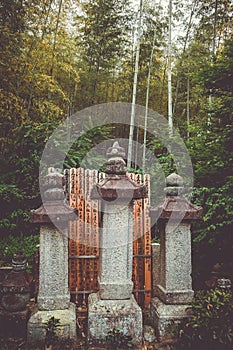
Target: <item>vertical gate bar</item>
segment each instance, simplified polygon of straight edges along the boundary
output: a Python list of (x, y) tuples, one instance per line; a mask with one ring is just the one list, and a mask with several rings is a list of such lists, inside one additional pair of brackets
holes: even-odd
[[(77, 242), (78, 248), (77, 255), (80, 256), (83, 254), (83, 248), (84, 220), (84, 200), (83, 196), (84, 188), (84, 182), (83, 169), (78, 167), (77, 172), (77, 200), (78, 212), (77, 233)], [(79, 258), (76, 262), (77, 268), (77, 291), (81, 291), (83, 288), (83, 271), (82, 260), (81, 262)], [(82, 298), (79, 293), (78, 297), (79, 301), (79, 304), (82, 304)]]
[[(70, 207), (75, 208), (76, 208), (76, 169), (72, 168), (69, 173), (69, 201)], [(73, 256), (77, 254), (76, 229), (76, 222), (72, 220), (69, 224), (69, 255)], [(76, 288), (77, 280), (77, 269), (75, 261), (72, 260), (74, 259), (70, 259), (69, 262), (69, 266), (70, 272), (69, 277), (69, 283), (70, 291), (75, 292)], [(75, 299), (75, 294), (70, 294), (72, 295), (72, 299)]]
[(76, 184), (76, 169), (72, 168), (70, 170), (70, 207), (73, 208), (77, 208), (77, 201)]
[[(89, 223), (89, 205), (88, 201), (89, 187), (89, 170), (85, 168), (84, 173), (84, 222), (83, 243), (84, 241), (83, 250), (83, 255), (87, 256), (87, 245), (86, 247), (89, 226), (88, 221)], [(83, 305), (85, 306), (86, 303), (85, 292), (88, 289), (86, 285), (86, 281), (88, 273), (87, 269), (88, 269), (87, 263), (86, 259), (81, 259), (82, 263), (83, 277), (83, 290), (82, 288), (83, 294)]]
[[(135, 290), (139, 290), (140, 289), (138, 284), (137, 271), (138, 269), (137, 264), (138, 260), (136, 256), (137, 254), (138, 256), (138, 237), (137, 214), (137, 201), (134, 201), (133, 210), (134, 219), (133, 226), (133, 256), (132, 279), (134, 284), (134, 288)], [(133, 181), (135, 181), (135, 174), (133, 173), (127, 173), (126, 175)], [(135, 297), (137, 301), (138, 302), (139, 302), (138, 297), (138, 292), (135, 292)]]
[[(93, 255), (92, 239), (93, 237), (93, 219), (92, 212), (93, 212), (92, 208), (93, 202), (90, 198), (91, 188), (92, 190), (93, 184), (93, 170), (89, 170), (89, 185), (88, 194), (87, 192), (88, 197), (87, 200), (89, 205), (88, 208), (88, 212), (87, 223), (88, 227), (87, 232), (86, 251), (86, 255), (88, 256)], [(92, 290), (92, 271), (93, 265), (92, 267), (93, 260), (88, 258), (86, 259), (87, 265), (87, 271), (86, 290)]]
[[(137, 225), (138, 245), (138, 253), (139, 255), (143, 255), (144, 254), (143, 237), (144, 232), (143, 231), (143, 199), (139, 199), (138, 201), (137, 199)], [(144, 277), (145, 279), (144, 272), (144, 258), (140, 257), (139, 257), (137, 267), (138, 265), (137, 273), (138, 285), (140, 290), (144, 290)], [(138, 301), (140, 306), (143, 306), (144, 302), (144, 295), (143, 293), (139, 293), (138, 297)], [(142, 178), (141, 174), (136, 174), (135, 177), (135, 181), (138, 185), (142, 183)]]
[[(92, 200), (92, 213), (91, 211), (92, 219), (92, 242), (91, 240), (92, 248), (92, 255), (97, 256), (98, 256), (98, 252), (99, 242), (98, 243), (99, 237), (99, 217), (98, 204), (98, 200)], [(91, 290), (95, 290), (96, 291), (98, 287), (98, 263), (97, 259), (93, 259), (92, 262), (92, 281)], [(93, 185), (95, 185), (98, 181), (98, 171), (94, 169), (93, 174)]]
[[(144, 203), (144, 254), (147, 255), (151, 255), (151, 220), (149, 215), (150, 197), (150, 175), (145, 173), (144, 178), (144, 185), (145, 183), (147, 189), (148, 197), (143, 199)], [(149, 258), (145, 258), (145, 287), (144, 285), (145, 290), (151, 290), (152, 288), (152, 259), (151, 257)], [(145, 308), (148, 308), (151, 300), (151, 293), (149, 292), (145, 292), (145, 300), (144, 304)]]

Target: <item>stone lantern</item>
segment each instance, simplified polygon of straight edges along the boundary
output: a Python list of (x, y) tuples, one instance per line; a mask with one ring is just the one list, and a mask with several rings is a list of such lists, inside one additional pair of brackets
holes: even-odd
[(183, 178), (174, 173), (166, 177), (166, 186), (165, 190), (166, 196), (165, 200), (157, 206), (151, 208), (149, 213), (157, 219), (160, 235), (160, 241), (159, 275), (156, 279), (158, 282), (155, 287), (154, 293), (155, 297), (151, 302), (150, 309), (153, 322), (156, 329), (158, 338), (161, 338), (167, 335), (167, 328), (172, 322), (177, 322), (188, 315), (186, 310), (190, 303), (193, 296), (191, 272), (192, 272), (191, 255), (191, 225), (192, 221), (201, 219), (203, 211), (201, 207), (197, 207), (192, 204), (182, 196), (183, 190)]
[(146, 197), (146, 187), (143, 185), (138, 185), (127, 177), (124, 159), (125, 155), (125, 150), (119, 146), (118, 142), (114, 142), (113, 146), (109, 148), (107, 152), (108, 160), (106, 166), (107, 177), (101, 182), (94, 186), (91, 195), (92, 199), (98, 199), (101, 201), (102, 221), (102, 228), (100, 238), (100, 270), (99, 283), (100, 289), (98, 293), (91, 294), (89, 297), (88, 312), (88, 333), (89, 341), (103, 341), (113, 329), (117, 329), (122, 330), (123, 334), (132, 338), (133, 343), (138, 344), (142, 341), (142, 312), (140, 308), (137, 304), (132, 293), (133, 289), (132, 274), (133, 244), (133, 200)]
[(42, 194), (44, 198), (43, 205), (37, 209), (31, 211), (31, 222), (40, 225), (40, 248), (39, 271), (39, 287), (36, 307), (28, 323), (28, 344), (31, 345), (35, 343), (42, 342), (45, 338), (45, 325), (51, 317), (59, 320), (58, 337), (63, 339), (66, 338), (76, 338), (76, 313), (75, 304), (70, 302), (70, 294), (68, 288), (68, 226), (69, 220), (77, 220), (77, 212), (70, 208), (66, 202), (63, 187), (63, 176), (55, 168), (49, 168), (48, 174), (45, 178), (43, 186), (45, 191)]

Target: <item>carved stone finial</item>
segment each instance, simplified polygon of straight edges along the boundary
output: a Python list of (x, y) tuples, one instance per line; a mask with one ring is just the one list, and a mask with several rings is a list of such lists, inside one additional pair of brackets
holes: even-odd
[(166, 194), (166, 199), (158, 205), (151, 207), (150, 211), (151, 215), (155, 216), (157, 220), (163, 220), (167, 221), (171, 218), (174, 221), (179, 221), (179, 222), (183, 221), (198, 220), (202, 218), (203, 209), (199, 206), (195, 206), (183, 197), (181, 196), (184, 190), (183, 183), (183, 178), (175, 173), (173, 173), (166, 178), (166, 186), (167, 186), (164, 190)]
[(64, 178), (62, 174), (60, 173), (60, 169), (56, 169), (52, 167), (48, 169), (48, 173), (45, 177), (43, 185), (43, 189), (45, 190), (44, 195), (45, 200), (47, 201), (60, 200), (64, 199), (64, 189), (63, 191)]
[(108, 159), (109, 158), (106, 164), (106, 168), (105, 172), (108, 174), (111, 174), (122, 175), (126, 174), (126, 164), (123, 158), (125, 157), (125, 149), (122, 147), (120, 147), (118, 142), (116, 140), (113, 144), (113, 146), (108, 149), (106, 154), (107, 154)]
[(119, 157), (124, 158), (125, 156), (125, 149), (122, 147), (120, 147), (118, 141), (115, 141), (113, 144), (113, 146), (108, 148), (107, 153), (106, 153), (109, 158), (112, 157)]
[(109, 175), (103, 180), (94, 186), (91, 193), (91, 199), (103, 199), (109, 201), (119, 200), (122, 201), (129, 201), (133, 200), (147, 197), (147, 193), (146, 186), (137, 184), (129, 178), (126, 174), (126, 164), (123, 158), (125, 155), (125, 149), (119, 146), (119, 143), (116, 141), (107, 151), (108, 160), (105, 167), (105, 172)]
[(71, 209), (68, 202), (66, 200), (64, 190), (64, 178), (59, 169), (49, 168), (42, 185), (43, 200), (43, 204), (39, 208), (35, 210), (31, 210), (31, 223), (50, 223), (53, 221), (57, 222), (61, 222), (60, 227), (64, 223), (66, 224), (69, 220), (73, 221), (77, 219), (77, 209)]
[(165, 192), (167, 196), (178, 196), (182, 194), (184, 189), (183, 184), (183, 178), (177, 174), (175, 173), (171, 173), (166, 179), (166, 185)]

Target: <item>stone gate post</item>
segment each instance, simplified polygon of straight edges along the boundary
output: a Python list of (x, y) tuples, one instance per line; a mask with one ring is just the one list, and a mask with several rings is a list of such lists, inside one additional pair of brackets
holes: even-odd
[[(59, 320), (58, 336), (61, 338), (76, 338), (76, 315), (75, 304), (70, 303), (70, 294), (68, 288), (68, 221), (76, 219), (76, 214), (65, 202), (62, 187), (63, 176), (53, 168), (49, 168), (48, 174), (45, 178), (45, 184), (44, 203), (40, 208), (31, 211), (31, 222), (36, 223), (40, 225), (40, 251), (39, 274), (39, 289), (38, 293), (37, 304), (28, 322), (28, 342), (30, 345), (44, 341), (46, 330), (46, 322), (52, 317)], [(58, 222), (60, 230), (53, 224), (54, 220)]]
[(132, 293), (133, 288), (132, 275), (133, 243), (133, 209), (132, 200), (146, 197), (146, 187), (143, 185), (137, 185), (126, 176), (125, 162), (124, 161), (125, 153), (124, 149), (116, 142), (107, 151), (108, 158), (106, 173), (109, 175), (103, 181), (95, 186), (92, 191), (92, 198), (101, 200), (102, 220), (102, 227), (100, 239), (100, 269), (99, 284), (100, 288), (99, 292), (89, 296), (88, 307), (88, 333), (89, 341), (104, 341), (109, 334), (115, 329), (122, 331), (123, 335), (131, 337), (134, 344), (139, 344), (142, 339), (142, 311), (136, 302)]
[(202, 208), (193, 205), (181, 196), (183, 191), (183, 179), (178, 175), (174, 173), (166, 177), (166, 189), (165, 187), (166, 197), (163, 203), (150, 209), (150, 213), (158, 219), (158, 223), (160, 235), (160, 254), (158, 283), (155, 287), (154, 293), (155, 297), (152, 299), (150, 307), (151, 317), (153, 322), (159, 339), (165, 337), (168, 331), (167, 328), (171, 323), (176, 322), (183, 318), (188, 316), (186, 309), (191, 301), (193, 296), (191, 272), (192, 268), (191, 263), (191, 221), (200, 219), (202, 215)]

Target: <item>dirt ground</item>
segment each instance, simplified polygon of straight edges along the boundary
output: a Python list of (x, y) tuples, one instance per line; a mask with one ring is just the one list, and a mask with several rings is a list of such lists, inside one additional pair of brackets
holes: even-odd
[[(85, 340), (83, 339), (79, 339), (74, 343), (73, 341), (72, 343), (67, 341), (54, 346), (53, 348), (48, 350), (111, 350), (109, 349), (114, 350), (113, 346), (105, 346), (107, 347), (99, 346), (89, 346), (87, 345)], [(29, 348), (27, 346), (26, 339), (24, 338), (14, 339), (16, 338), (8, 338), (6, 339), (0, 338), (0, 349), (3, 350), (45, 350), (45, 348), (43, 347)], [(136, 348), (135, 346), (134, 350), (171, 350), (173, 349), (172, 345), (166, 344), (160, 344), (156, 342), (155, 342), (151, 344), (146, 343), (140, 347)], [(119, 348), (118, 348), (117, 350), (124, 350)]]

